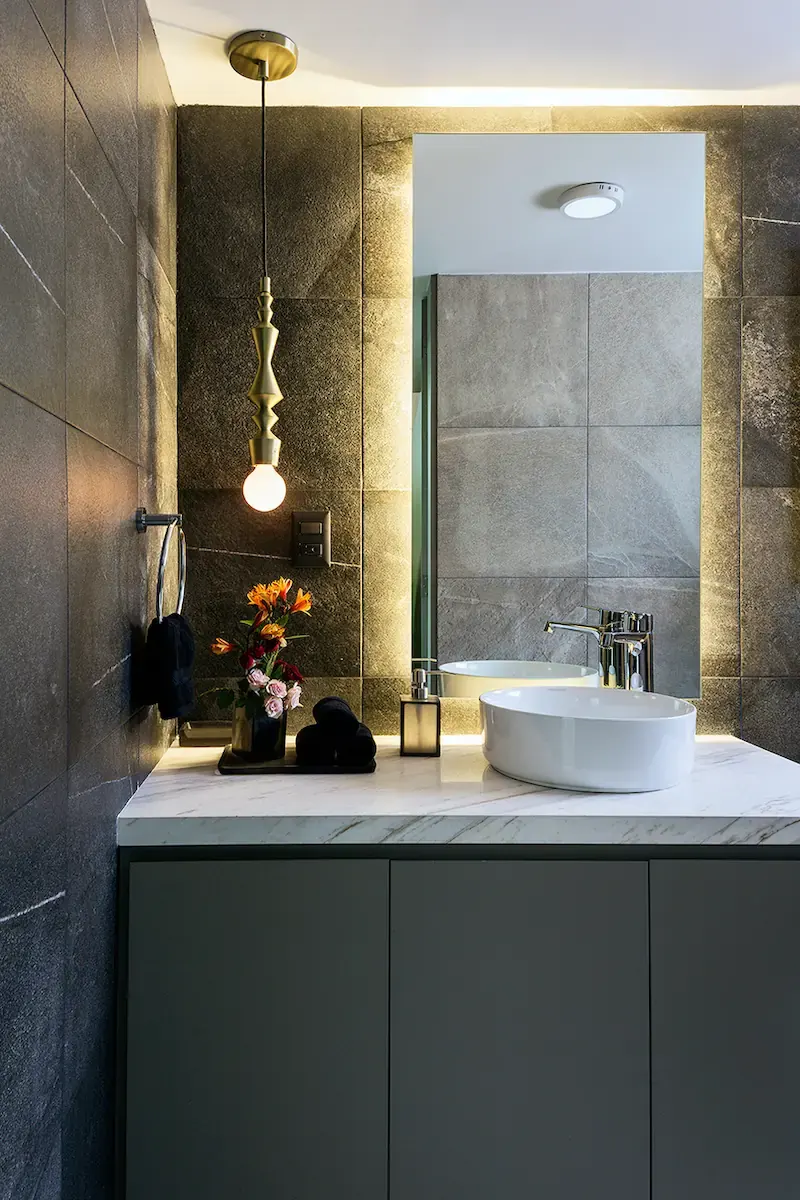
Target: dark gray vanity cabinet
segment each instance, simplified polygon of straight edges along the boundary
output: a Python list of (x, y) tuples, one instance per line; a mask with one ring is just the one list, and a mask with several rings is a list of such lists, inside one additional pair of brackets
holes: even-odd
[(660, 861), (651, 863), (653, 1200), (787, 1200), (800, 1194), (800, 861)]
[(134, 863), (130, 866), (126, 1166), (128, 1200), (379, 1200), (386, 1196), (387, 1148), (388, 862), (387, 861), (222, 861)]
[(586, 1200), (644, 1200), (650, 1192), (647, 864), (614, 862), (438, 862), (393, 863), (391, 899), (391, 1034), (390, 1193), (392, 1200)]

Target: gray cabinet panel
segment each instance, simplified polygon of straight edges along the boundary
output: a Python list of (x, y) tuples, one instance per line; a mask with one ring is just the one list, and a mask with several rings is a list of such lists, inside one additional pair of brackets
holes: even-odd
[(800, 1075), (800, 862), (653, 862), (651, 872), (653, 1200), (787, 1200), (800, 1190), (800, 1101), (797, 1094)]
[(650, 1185), (647, 870), (646, 863), (540, 862), (409, 862), (392, 864), (390, 1135), (390, 1195), (396, 1200), (647, 1200)]
[(375, 1200), (386, 1196), (387, 1152), (387, 1072), (388, 864), (384, 862), (287, 861), (133, 863), (130, 875), (127, 1161), (128, 1200)]

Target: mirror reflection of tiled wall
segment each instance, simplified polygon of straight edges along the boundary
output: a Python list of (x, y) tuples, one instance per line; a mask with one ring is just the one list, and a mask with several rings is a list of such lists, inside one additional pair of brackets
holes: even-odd
[(699, 692), (699, 582), (702, 314), (702, 274), (660, 274), (439, 276), (437, 280), (438, 555), (438, 648), (440, 662), (473, 657), (542, 658), (576, 662), (594, 661), (596, 652), (581, 635), (542, 633), (545, 619), (586, 620), (585, 606), (632, 608), (655, 613), (658, 642), (656, 689), (689, 697)]

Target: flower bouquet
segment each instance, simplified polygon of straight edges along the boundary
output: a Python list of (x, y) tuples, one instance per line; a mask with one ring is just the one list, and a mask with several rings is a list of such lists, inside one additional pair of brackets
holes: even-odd
[(295, 614), (309, 614), (312, 604), (312, 595), (298, 587), (295, 598), (291, 599), (292, 581), (282, 578), (268, 585), (257, 584), (246, 594), (249, 605), (257, 611), (239, 623), (247, 629), (242, 637), (231, 641), (218, 636), (210, 646), (212, 653), (221, 656), (238, 652), (238, 661), (244, 675), (236, 682), (236, 689), (216, 688), (218, 706), (222, 709), (234, 706), (232, 741), (232, 751), (241, 757), (257, 761), (267, 761), (284, 757), (287, 712), (300, 706), (303, 678), (297, 667), (280, 657), (289, 642), (308, 635), (289, 634), (288, 630)]

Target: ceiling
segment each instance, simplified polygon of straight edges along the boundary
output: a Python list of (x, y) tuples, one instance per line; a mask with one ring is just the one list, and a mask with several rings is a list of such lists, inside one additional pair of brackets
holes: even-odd
[(273, 89), (270, 102), (288, 104), (422, 104), (681, 103), (797, 103), (800, 99), (800, 4), (795, 0), (583, 0), (545, 3), (541, 0), (407, 0), (393, 4), (375, 0), (276, 0), (268, 6), (255, 0), (209, 0), (204, 5), (183, 0), (147, 0), (178, 104), (258, 104), (258, 87), (237, 76), (227, 64), (223, 44), (232, 34), (247, 28), (274, 28), (292, 37), (300, 46), (300, 65), (296, 74)]
[[(701, 272), (703, 264), (705, 167), (705, 137), (701, 134), (654, 134), (422, 135), (414, 136), (413, 196), (414, 274), (525, 274), (631, 272)], [(625, 203), (617, 212), (598, 220), (571, 220), (560, 213), (559, 197), (567, 187), (598, 179), (618, 183), (625, 188)]]

